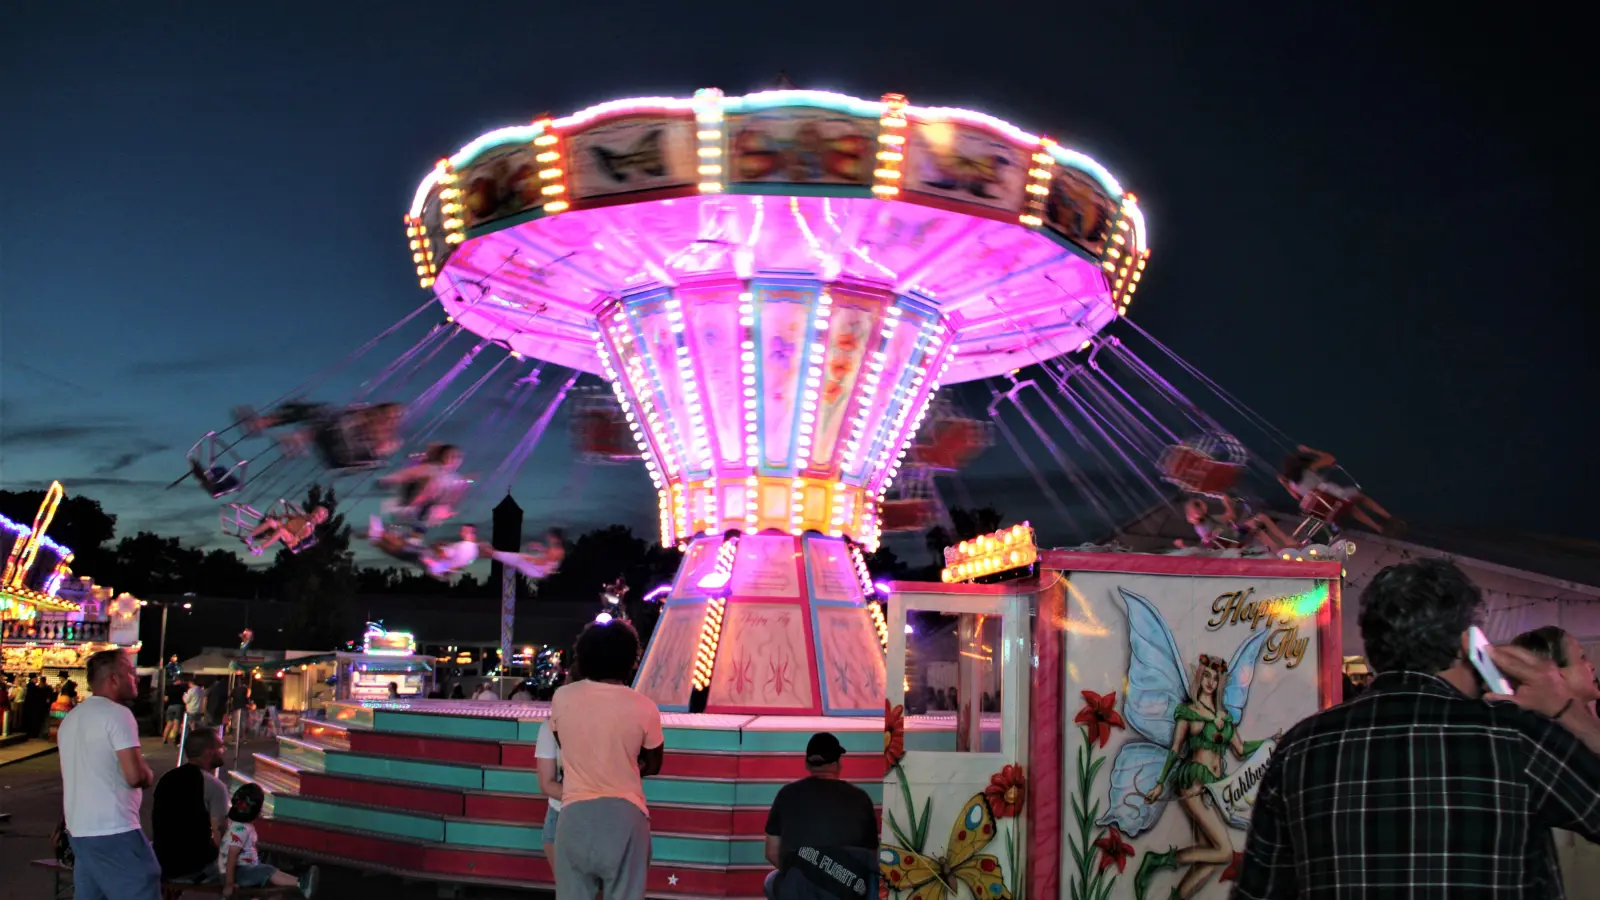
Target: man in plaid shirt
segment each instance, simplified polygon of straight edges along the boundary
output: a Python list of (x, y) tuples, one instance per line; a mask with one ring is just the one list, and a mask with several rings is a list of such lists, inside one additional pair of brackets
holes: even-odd
[(1379, 673), (1365, 694), (1302, 721), (1284, 736), (1260, 785), (1234, 899), (1407, 897), (1411, 900), (1485, 898), (1562, 898), (1563, 892), (1551, 828), (1568, 829), (1596, 842), (1600, 833), (1600, 723), (1572, 697), (1553, 664), (1512, 646), (1494, 648), (1494, 661), (1518, 686), (1514, 697), (1488, 697), (1466, 658), (1467, 630), (1482, 613), (1482, 593), (1456, 566), (1444, 560), (1429, 559), (1388, 567), (1363, 591), (1359, 622), (1369, 661)]

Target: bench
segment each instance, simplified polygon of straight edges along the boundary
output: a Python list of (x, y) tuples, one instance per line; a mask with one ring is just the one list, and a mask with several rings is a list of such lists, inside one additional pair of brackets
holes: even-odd
[[(53, 878), (51, 900), (74, 900), (73, 869), (62, 865), (57, 859), (37, 859), (29, 862), (31, 866), (52, 871)], [(164, 882), (162, 886), (162, 900), (175, 900), (185, 894), (204, 894), (221, 896), (223, 886), (219, 883), (211, 884), (196, 884)], [(299, 896), (298, 888), (294, 886), (270, 886), (258, 888), (236, 888), (232, 896), (236, 898), (285, 898)]]

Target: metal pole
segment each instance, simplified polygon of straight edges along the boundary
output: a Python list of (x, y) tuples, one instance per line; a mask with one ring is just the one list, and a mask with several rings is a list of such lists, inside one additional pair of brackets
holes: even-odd
[(182, 765), (184, 758), (184, 749), (189, 728), (189, 716), (186, 706), (181, 719), (180, 738), (178, 744), (178, 752), (177, 765)]
[(162, 711), (162, 720), (164, 728), (165, 704), (166, 672), (165, 635), (167, 626), (169, 606), (164, 602), (161, 607), (161, 623), (158, 658), (158, 685), (156, 699), (156, 708)]
[(505, 681), (511, 655), (517, 587), (516, 580), (516, 571), (510, 566), (503, 566), (501, 584), (500, 677), (496, 692), (502, 700), (506, 699)]

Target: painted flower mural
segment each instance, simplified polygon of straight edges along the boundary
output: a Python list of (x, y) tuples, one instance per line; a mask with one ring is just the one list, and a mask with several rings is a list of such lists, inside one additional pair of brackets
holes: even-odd
[(1005, 765), (1002, 770), (991, 777), (990, 783), (985, 789), (984, 793), (993, 814), (996, 818), (1008, 818), (1017, 816), (1022, 810), (1026, 797), (1026, 779), (1021, 765)]
[(1116, 697), (1114, 693), (1099, 694), (1092, 691), (1085, 690), (1081, 692), (1087, 705), (1074, 717), (1074, 723), (1083, 726), (1087, 739), (1102, 748), (1106, 746), (1112, 728), (1122, 729), (1126, 727), (1123, 717), (1115, 709)]
[(885, 700), (885, 722), (884, 755), (886, 763), (891, 767), (896, 766), (904, 755), (904, 706), (891, 706)]
[[(1112, 728), (1126, 728), (1124, 718), (1116, 708), (1116, 693), (1099, 694), (1088, 690), (1082, 692), (1085, 704), (1072, 720), (1079, 726), (1083, 741), (1076, 759), (1077, 787), (1071, 801), (1072, 823), (1076, 830), (1069, 831), (1068, 845), (1076, 870), (1070, 884), (1070, 900), (1105, 900), (1110, 894), (1118, 876), (1123, 873), (1128, 861), (1138, 853), (1114, 824), (1108, 827), (1096, 825), (1102, 811), (1099, 799), (1085, 809), (1097, 776), (1106, 759), (1095, 751), (1105, 747)], [(1114, 864), (1116, 873), (1109, 872)]]
[(1106, 834), (1094, 842), (1094, 846), (1100, 851), (1100, 859), (1098, 869), (1102, 871), (1114, 864), (1120, 873), (1124, 871), (1128, 859), (1137, 853), (1135, 849), (1126, 839), (1116, 826), (1111, 826)]

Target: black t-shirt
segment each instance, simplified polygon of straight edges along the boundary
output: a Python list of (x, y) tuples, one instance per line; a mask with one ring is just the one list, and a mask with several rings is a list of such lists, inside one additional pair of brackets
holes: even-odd
[(877, 819), (872, 800), (864, 790), (846, 781), (829, 778), (808, 777), (784, 786), (778, 793), (769, 812), (765, 833), (780, 838), (780, 860), (785, 870), (791, 863), (798, 847), (853, 847), (876, 851), (879, 843)]
[(194, 764), (184, 764), (163, 775), (154, 788), (152, 815), (152, 845), (164, 877), (181, 877), (198, 873), (217, 858), (218, 849), (212, 838), (212, 821), (206, 805), (204, 775)]
[(207, 688), (205, 699), (205, 708), (208, 715), (214, 719), (221, 719), (226, 709), (227, 699), (227, 685), (219, 679)]
[(184, 702), (184, 695), (186, 691), (186, 687), (180, 683), (172, 683), (167, 687), (165, 701), (167, 705), (175, 705), (182, 706)]

